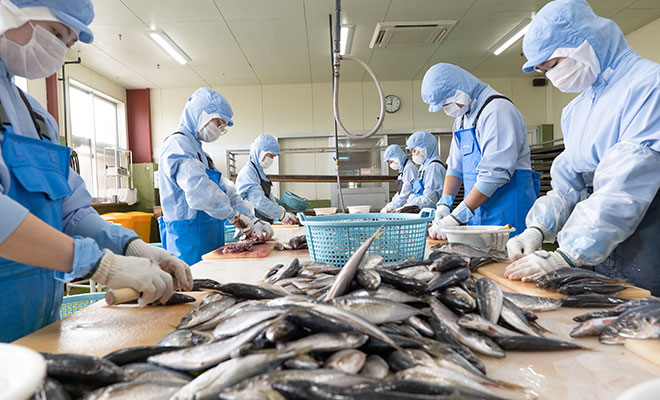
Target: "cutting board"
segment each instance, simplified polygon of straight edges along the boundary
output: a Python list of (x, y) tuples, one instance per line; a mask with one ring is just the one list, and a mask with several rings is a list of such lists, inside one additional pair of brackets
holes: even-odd
[(274, 223), (270, 226), (274, 229), (279, 229), (296, 228), (300, 228), (303, 226), (301, 225), (286, 225), (278, 223)]
[(439, 244), (447, 243), (447, 240), (438, 240), (427, 237), (427, 246), (430, 247)]
[(185, 292), (197, 299), (197, 302), (171, 306), (149, 306), (142, 308), (136, 305), (107, 306), (105, 301), (101, 300), (85, 308), (84, 312), (78, 312), (62, 320), (58, 321), (43, 328), (14, 342), (16, 344), (28, 347), (40, 352), (59, 353), (82, 353), (95, 356), (103, 356), (110, 352), (121, 348), (148, 345), (154, 345), (164, 336), (174, 330), (183, 315), (198, 304), (208, 293), (204, 292)]
[(625, 348), (640, 357), (660, 367), (660, 340), (656, 339), (626, 339), (624, 343)]
[[(538, 288), (532, 283), (510, 280), (504, 277), (504, 270), (510, 262), (502, 262), (500, 263), (493, 263), (485, 265), (477, 269), (478, 273), (496, 282), (501, 286), (514, 292), (530, 295), (546, 297), (558, 299), (565, 296), (556, 292)], [(641, 288), (631, 287), (618, 293), (618, 297), (633, 299), (650, 297), (650, 291)]]
[(236, 253), (222, 254), (221, 251), (225, 246), (221, 247), (202, 256), (202, 260), (213, 260), (232, 259), (255, 258), (263, 258), (267, 257), (273, 250), (273, 243), (263, 243), (255, 245), (251, 251), (247, 252)]

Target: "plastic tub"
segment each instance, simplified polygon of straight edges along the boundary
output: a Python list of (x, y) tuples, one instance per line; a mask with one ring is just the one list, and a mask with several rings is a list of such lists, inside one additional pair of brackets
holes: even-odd
[(151, 225), (152, 218), (154, 214), (150, 213), (135, 211), (123, 213), (132, 218), (134, 226), (133, 230), (142, 238), (142, 240), (148, 243), (150, 241)]
[(114, 212), (110, 213), (103, 214), (100, 216), (107, 221), (118, 224), (128, 229), (134, 230), (134, 222), (132, 217), (128, 215), (125, 215), (125, 213)]
[(506, 247), (506, 243), (511, 233), (516, 229), (512, 227), (505, 228), (501, 226), (476, 225), (474, 226), (457, 226), (443, 229), (447, 236), (448, 241), (454, 243), (462, 243), (470, 245), (477, 248), (504, 251)]
[(299, 212), (298, 217), (305, 230), (310, 256), (314, 261), (323, 262), (339, 266), (343, 266), (350, 257), (372, 234), (382, 227), (383, 234), (374, 241), (369, 249), (369, 253), (381, 255), (386, 263), (403, 261), (411, 258), (419, 260), (423, 257), (425, 248), (428, 223), (433, 220), (434, 209), (424, 209), (418, 214), (383, 213), (330, 215), (313, 217), (309, 217)]
[(75, 312), (79, 311), (88, 306), (104, 298), (105, 293), (92, 293), (88, 294), (84, 294), (68, 296), (64, 296), (62, 302), (60, 312), (60, 316), (62, 319), (69, 316)]
[(361, 205), (359, 206), (348, 206), (348, 210), (350, 214), (367, 213), (369, 213), (371, 209), (371, 206), (367, 205)]
[(326, 208), (315, 208), (314, 210), (316, 215), (318, 216), (327, 215), (331, 215), (336, 213), (337, 209), (336, 207), (330, 207)]

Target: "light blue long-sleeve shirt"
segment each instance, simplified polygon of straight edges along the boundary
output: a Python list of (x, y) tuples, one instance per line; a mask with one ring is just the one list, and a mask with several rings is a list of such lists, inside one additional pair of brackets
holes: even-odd
[(426, 150), (426, 158), (422, 163), (419, 169), (418, 176), (423, 176), (423, 184), (424, 188), (423, 193), (418, 195), (411, 193), (405, 205), (408, 206), (417, 206), (420, 208), (434, 208), (442, 195), (446, 170), (439, 157), (436, 138), (428, 132), (424, 131), (419, 131), (408, 137), (406, 148), (410, 150), (417, 148), (422, 148)]
[[(554, 162), (551, 170), (552, 190), (537, 200), (527, 216), (527, 226), (538, 226), (543, 230), (545, 241), (553, 241), (556, 235), (561, 249), (569, 255), (579, 264), (597, 265), (606, 259), (615, 247), (631, 235), (644, 217), (660, 186), (660, 176), (657, 172), (660, 167), (660, 65), (641, 57), (629, 47), (617, 25), (612, 21), (596, 16), (587, 3), (581, 0), (549, 2), (535, 17), (525, 38), (523, 48), (528, 61), (524, 67), (526, 71), (543, 62), (558, 48), (576, 48), (586, 40), (591, 44), (599, 60), (601, 71), (595, 83), (584, 91), (563, 109), (561, 121), (565, 150)], [(593, 180), (593, 194), (581, 202), (580, 192)]]
[(392, 197), (391, 202), (387, 205), (392, 209), (400, 208), (405, 205), (412, 191), (413, 182), (417, 177), (418, 173), (418, 169), (411, 160), (408, 160), (403, 150), (397, 145), (393, 144), (388, 147), (384, 153), (384, 160), (387, 161), (397, 160), (399, 167), (398, 171), (399, 173), (398, 179), (401, 180), (401, 189)]
[[(515, 170), (527, 170), (531, 169), (530, 155), (524, 118), (511, 102), (504, 100), (496, 100), (489, 103), (480, 115), (475, 132), (477, 142), (481, 150), (482, 157), (477, 167), (477, 173), (475, 188), (485, 195), (489, 197), (501, 186), (508, 183)], [(485, 86), (471, 106), (469, 113), (465, 115), (464, 122), (462, 117), (457, 118), (453, 126), (454, 132), (460, 129), (462, 122), (464, 128), (472, 127), (478, 112), (489, 97), (500, 94), (489, 86)], [(462, 155), (456, 138), (452, 139), (448, 161), (448, 168), (447, 175), (454, 176), (463, 179)]]
[(262, 134), (251, 144), (249, 160), (239, 172), (236, 181), (236, 186), (241, 198), (248, 201), (262, 214), (271, 219), (275, 219), (282, 218), (285, 208), (276, 203), (275, 198), (271, 192), (267, 197), (261, 186), (261, 178), (270, 182), (259, 162), (262, 153), (271, 153), (279, 156), (280, 152), (280, 147), (276, 139), (272, 135)]

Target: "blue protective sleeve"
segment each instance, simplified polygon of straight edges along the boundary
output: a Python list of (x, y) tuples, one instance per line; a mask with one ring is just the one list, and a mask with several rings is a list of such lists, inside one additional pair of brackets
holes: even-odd
[(418, 172), (417, 168), (412, 161), (408, 161), (405, 166), (403, 171), (402, 178), (403, 182), (402, 187), (400, 193), (395, 194), (392, 199), (390, 203), (391, 208), (394, 209), (399, 208), (405, 205), (412, 192), (412, 187), (413, 183), (417, 176)]
[(481, 181), (478, 180), (474, 186), (475, 190), (476, 189), (483, 194), (488, 197), (491, 197), (496, 190), (500, 187), (500, 185), (496, 183), (492, 183)]
[(109, 224), (99, 230), (95, 239), (98, 245), (102, 249), (108, 249), (116, 254), (123, 255), (125, 252), (126, 247), (131, 240), (139, 236), (133, 231), (116, 224)]
[(101, 250), (93, 239), (76, 236), (74, 239), (74, 258), (71, 272), (67, 273), (60, 271), (55, 271), (54, 275), (56, 280), (67, 282), (78, 277), (82, 277), (88, 274), (104, 255), (105, 253)]

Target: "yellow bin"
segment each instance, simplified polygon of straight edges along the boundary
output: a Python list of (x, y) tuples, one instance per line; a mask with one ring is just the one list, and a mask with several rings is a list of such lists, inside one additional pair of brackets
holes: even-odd
[(150, 243), (151, 224), (151, 220), (154, 214), (150, 213), (135, 211), (130, 212), (123, 213), (123, 214), (131, 217), (133, 222), (133, 229), (146, 243)]
[(102, 214), (101, 217), (110, 222), (118, 224), (128, 229), (134, 230), (134, 222), (132, 217), (127, 215), (124, 213), (115, 212), (111, 213)]

